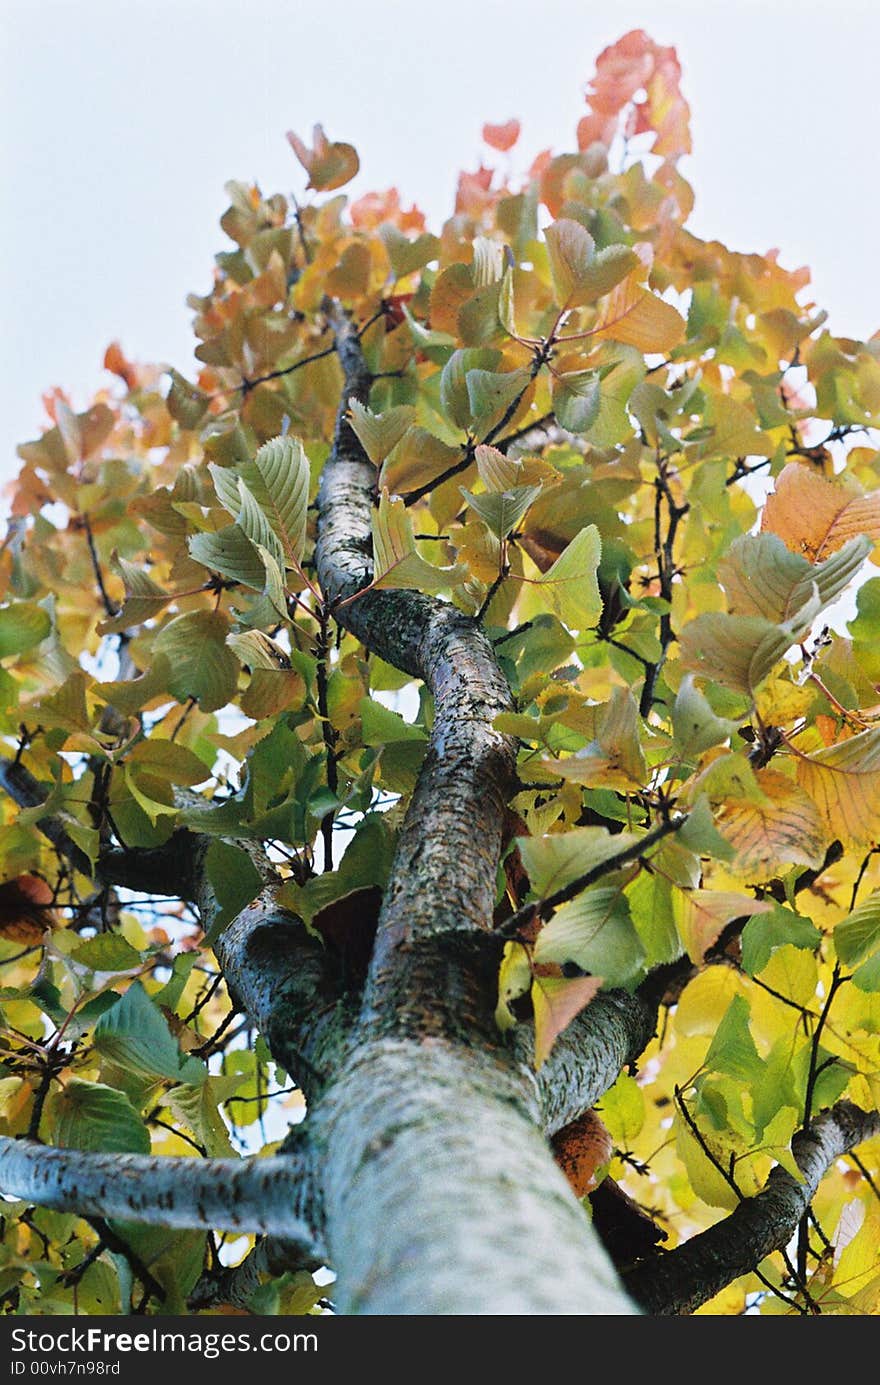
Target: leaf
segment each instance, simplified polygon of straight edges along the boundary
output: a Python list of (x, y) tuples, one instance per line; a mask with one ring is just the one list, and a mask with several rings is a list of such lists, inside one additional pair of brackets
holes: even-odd
[(398, 713), (367, 697), (360, 699), (358, 706), (363, 744), (367, 746), (373, 746), (415, 741), (424, 743), (427, 739), (427, 735), (423, 727), (408, 723)]
[(848, 476), (845, 481), (829, 480), (809, 467), (793, 462), (786, 465), (777, 478), (774, 492), (767, 499), (761, 517), (761, 529), (777, 534), (791, 550), (804, 555), (812, 562), (836, 552), (856, 536), (867, 534), (873, 543), (880, 541), (880, 492), (863, 495)]
[(359, 169), (359, 160), (356, 150), (350, 144), (329, 141), (321, 125), (317, 123), (313, 128), (311, 149), (292, 131), (287, 131), (287, 138), (298, 159), (309, 175), (308, 186), (319, 191), (331, 191), (344, 185), (356, 175)]
[(681, 682), (671, 712), (671, 719), (676, 748), (685, 759), (695, 760), (706, 750), (727, 740), (735, 733), (738, 725), (737, 721), (716, 716), (707, 700), (696, 686), (693, 676), (687, 673)]
[(266, 580), (265, 566), (258, 550), (242, 530), (241, 526), (236, 523), (215, 532), (200, 533), (188, 538), (188, 546), (191, 557), (200, 564), (223, 577), (257, 590), (262, 590)]
[(742, 967), (752, 977), (764, 970), (774, 952), (782, 946), (792, 946), (813, 951), (821, 945), (822, 935), (811, 921), (779, 905), (768, 913), (753, 916), (746, 925), (741, 936)]
[(379, 227), (379, 235), (384, 243), (393, 275), (398, 280), (423, 268), (432, 261), (438, 259), (441, 247), (440, 239), (429, 233), (423, 233), (412, 239), (397, 227), (389, 222)]
[(51, 633), (52, 626), (51, 618), (46, 610), (34, 603), (28, 602), (18, 602), (0, 608), (0, 659), (24, 652), (39, 644)]
[(880, 946), (880, 890), (870, 896), (844, 919), (835, 926), (833, 934), (834, 947), (838, 957), (846, 966), (853, 967), (869, 958)]
[(590, 523), (579, 531), (548, 570), (535, 582), (561, 620), (572, 629), (581, 630), (591, 628), (600, 617), (602, 609), (602, 600), (598, 585), (597, 573), (601, 555), (601, 541), (597, 527)]
[(253, 464), (263, 483), (266, 495), (260, 497), (260, 502), (289, 563), (299, 566), (305, 550), (310, 482), (309, 460), (300, 441), (290, 435), (271, 439), (258, 448)]
[(545, 235), (556, 300), (560, 307), (570, 309), (592, 303), (607, 294), (640, 264), (637, 255), (629, 248), (619, 244), (611, 245), (596, 253), (593, 239), (581, 223), (563, 217), (547, 228)]
[(877, 839), (877, 825), (880, 820), (880, 728), (872, 728), (797, 760), (797, 781), (815, 804), (832, 838), (839, 837), (845, 842), (872, 843)]
[(745, 535), (734, 541), (725, 557), (719, 561), (717, 570), (719, 579), (727, 594), (730, 614), (762, 617), (777, 625), (791, 619), (810, 601), (815, 586), (821, 609), (837, 599), (860, 569), (872, 546), (869, 538), (862, 536), (851, 540), (832, 556), (820, 563), (813, 563), (789, 550), (776, 534), (765, 533), (757, 535)]
[(218, 1105), (233, 1096), (245, 1080), (245, 1074), (210, 1075), (198, 1086), (179, 1085), (169, 1090), (162, 1099), (177, 1119), (204, 1148), (207, 1156), (213, 1158), (236, 1158), (237, 1153), (230, 1141), (227, 1127)]
[(516, 839), (519, 850), (534, 893), (540, 898), (547, 897), (570, 884), (575, 880), (635, 845), (639, 839), (638, 834), (624, 832), (613, 834), (603, 827), (581, 827), (564, 832)]
[(600, 389), (600, 373), (594, 369), (553, 375), (552, 392), (553, 411), (560, 426), (573, 433), (587, 433), (598, 417), (601, 402)]
[(681, 663), (684, 668), (710, 678), (736, 691), (752, 695), (792, 645), (805, 639), (821, 607), (821, 601), (814, 585), (812, 598), (788, 621), (777, 625), (757, 616), (734, 616), (722, 612), (704, 613), (684, 625), (680, 637)]
[(545, 759), (542, 763), (548, 768), (552, 768), (565, 779), (575, 783), (588, 784), (598, 783), (630, 792), (644, 783), (647, 769), (639, 738), (640, 719), (637, 706), (630, 690), (616, 687), (608, 703), (597, 712), (596, 738), (583, 749), (562, 760)]
[(405, 435), (415, 420), (415, 408), (410, 405), (401, 405), (389, 408), (380, 414), (374, 414), (356, 399), (351, 397), (349, 404), (352, 428), (374, 465), (380, 465)]
[[(677, 1153), (685, 1168), (691, 1187), (698, 1197), (711, 1206), (733, 1211), (739, 1203), (739, 1198), (697, 1138), (680, 1112), (675, 1110), (673, 1128)], [(724, 1168), (729, 1161), (729, 1150), (718, 1136), (701, 1131), (703, 1141), (720, 1165)]]
[(512, 410), (520, 397), (524, 395), (534, 376), (530, 369), (522, 368), (507, 372), (496, 372), (475, 367), (466, 371), (466, 386), (470, 413), (474, 427), (479, 433), (487, 434), (493, 431)]
[(174, 597), (174, 593), (167, 593), (152, 579), (147, 571), (121, 558), (115, 550), (110, 559), (110, 568), (124, 582), (125, 600), (122, 608), (116, 616), (100, 622), (97, 628), (100, 635), (124, 631), (141, 624), (159, 614)]
[(482, 136), (484, 141), (493, 148), (504, 153), (511, 148), (519, 138), (521, 127), (519, 120), (511, 119), (501, 124), (485, 123), (482, 127)]
[(51, 1109), (52, 1118), (51, 1143), (59, 1147), (110, 1153), (130, 1153), (149, 1154), (151, 1146), (149, 1131), (127, 1096), (122, 1092), (103, 1084), (70, 1077), (56, 1094)]
[(728, 802), (718, 823), (719, 830), (737, 853), (736, 869), (748, 879), (763, 880), (776, 873), (781, 865), (792, 864), (819, 866), (824, 858), (827, 841), (827, 830), (812, 799), (792, 780), (777, 771), (764, 769), (755, 774), (764, 799), (761, 803), (740, 800)]
[(481, 443), (475, 450), (475, 455), (478, 474), (486, 491), (490, 493), (501, 493), (516, 489), (523, 484), (523, 465), (521, 461), (514, 460), (493, 447)]
[(211, 772), (193, 751), (184, 746), (157, 736), (153, 736), (136, 744), (129, 752), (125, 760), (128, 765), (152, 776), (178, 785), (193, 786), (202, 783), (211, 777)]
[(537, 936), (532, 959), (537, 963), (573, 963), (583, 971), (603, 976), (606, 987), (622, 986), (640, 970), (645, 956), (644, 949), (631, 920), (628, 902), (620, 884), (594, 886), (559, 908)]
[(642, 1129), (645, 1121), (645, 1101), (643, 1093), (635, 1078), (626, 1072), (622, 1072), (613, 1085), (602, 1097), (599, 1107), (603, 1120), (617, 1147), (624, 1151), (629, 1151)]
[(251, 856), (246, 850), (222, 839), (215, 838), (210, 841), (205, 858), (205, 866), (208, 882), (214, 894), (217, 907), (205, 943), (212, 945), (226, 926), (248, 905), (257, 897), (263, 887), (264, 881)]
[(532, 990), (535, 1030), (535, 1045), (534, 1064), (537, 1071), (546, 1060), (556, 1040), (572, 1021), (593, 999), (602, 985), (602, 977), (591, 976), (569, 980), (551, 977), (534, 979)]
[(40, 945), (47, 930), (57, 927), (60, 921), (54, 911), (54, 894), (46, 881), (35, 875), (23, 874), (13, 879), (0, 883), (0, 938), (30, 946)]
[(451, 422), (462, 431), (471, 430), (473, 420), (467, 381), (468, 373), (477, 368), (491, 374), (501, 359), (501, 353), (493, 348), (466, 348), (455, 350), (444, 366), (440, 376), (439, 389), (441, 407)]
[(566, 1176), (576, 1196), (581, 1199), (596, 1188), (601, 1180), (597, 1175), (609, 1164), (613, 1151), (613, 1143), (609, 1131), (595, 1110), (591, 1109), (559, 1131), (551, 1140), (555, 1160)]
[(120, 973), (140, 968), (143, 964), (142, 956), (121, 934), (103, 933), (79, 943), (70, 955), (71, 961), (97, 972)]
[(94, 1031), (94, 1046), (101, 1055), (127, 1071), (148, 1079), (165, 1078), (194, 1083), (203, 1082), (207, 1071), (203, 1063), (182, 1053), (171, 1034), (166, 1020), (138, 980), (129, 986), (122, 998), (99, 1018)]
[(641, 265), (612, 291), (605, 301), (593, 332), (593, 337), (601, 337), (634, 346), (643, 353), (667, 353), (674, 349), (686, 335), (686, 323), (674, 307), (653, 294), (638, 281), (645, 271)]
[(521, 943), (514, 941), (505, 942), (499, 973), (498, 986), (498, 998), (495, 1014), (495, 1020), (498, 1028), (503, 1032), (515, 1026), (518, 1021), (513, 1005), (530, 992), (532, 981), (532, 972), (528, 949)]
[(539, 484), (530, 486), (518, 486), (506, 491), (475, 494), (460, 486), (460, 490), (469, 505), (497, 538), (503, 539), (514, 530), (542, 488)]
[(735, 995), (714, 1034), (703, 1064), (708, 1071), (726, 1074), (746, 1083), (754, 1081), (760, 1067), (760, 1058), (749, 1028), (750, 1012), (748, 1002), (743, 995)]
[(736, 918), (767, 912), (772, 904), (732, 892), (701, 889), (677, 889), (673, 889), (673, 910), (676, 923), (689, 956), (696, 965), (702, 962), (708, 949), (715, 943), (725, 927)]
[(261, 669), (276, 672), (280, 670), (288, 671), (292, 668), (289, 656), (282, 646), (258, 629), (244, 632), (233, 632), (226, 636), (226, 642), (243, 664), (252, 670)]
[(188, 431), (196, 429), (208, 413), (210, 398), (196, 386), (187, 381), (177, 370), (170, 368), (166, 371), (171, 382), (166, 399), (166, 406), (171, 417), (184, 429)]
[(465, 575), (466, 569), (459, 566), (440, 568), (429, 563), (420, 556), (416, 550), (411, 516), (402, 499), (390, 500), (387, 490), (383, 490), (378, 507), (373, 516), (373, 547), (375, 571), (373, 586), (377, 588), (407, 588), (434, 594), (457, 584)]
[(236, 692), (240, 664), (225, 642), (229, 627), (228, 619), (222, 612), (201, 610), (176, 617), (160, 630), (154, 642), (154, 651), (167, 657), (170, 667), (168, 689), (180, 702), (192, 697), (198, 700), (202, 711), (209, 712), (224, 706)]

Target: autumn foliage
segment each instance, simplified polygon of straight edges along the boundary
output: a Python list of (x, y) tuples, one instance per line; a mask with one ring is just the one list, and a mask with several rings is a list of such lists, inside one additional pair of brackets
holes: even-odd
[[(218, 1155), (274, 1144), (300, 1102), (262, 1041), (228, 1045), (230, 999), (199, 923), (169, 880), (167, 900), (107, 888), (100, 872), (107, 851), (160, 849), (183, 827), (211, 838), (208, 869), (227, 924), (261, 888), (244, 843), (263, 842), (284, 880), (279, 900), (362, 973), (403, 812), (425, 757), (433, 706), (408, 675), (365, 650), (324, 605), (314, 566), (314, 496), (335, 432), (343, 379), (326, 308), (335, 299), (353, 320), (374, 383), (368, 405), (352, 401), (346, 417), (375, 470), (372, 588), (438, 594), (485, 627), (516, 704), (494, 726), (517, 742), (519, 779), (492, 921), (504, 943), (495, 1012), (502, 1031), (533, 1025), (539, 1068), (571, 1021), (603, 991), (659, 985), (661, 1021), (649, 1048), (559, 1149), (584, 1205), (608, 1174), (675, 1247), (760, 1190), (775, 1163), (796, 1173), (791, 1138), (841, 1097), (872, 1111), (880, 1093), (880, 577), (871, 561), (880, 538), (880, 341), (833, 336), (810, 296), (808, 271), (700, 239), (687, 228), (694, 195), (679, 167), (692, 143), (676, 52), (635, 31), (601, 54), (570, 152), (544, 151), (523, 171), (516, 119), (483, 126), (487, 165), (460, 175), (454, 213), (434, 231), (395, 189), (346, 199), (359, 155), (316, 125), (310, 142), (287, 135), (309, 182), (300, 203), (233, 181), (210, 291), (191, 297), (197, 362), (181, 372), (132, 363), (114, 342), (103, 363), (113, 377), (81, 412), (55, 390), (46, 432), (23, 446), (0, 565), (0, 685), (5, 756), (42, 786), (42, 804), (4, 798), (0, 864), (1, 1129), (69, 1147)], [(878, 1312), (878, 1140), (830, 1168), (791, 1254), (777, 1253), (724, 1290), (703, 1312)], [(104, 1258), (74, 1273), (96, 1234), (72, 1215), (37, 1210), (3, 1224), (1, 1302), (22, 1312), (64, 1312), (76, 1284), (80, 1312), (119, 1312), (128, 1290)], [(181, 1310), (206, 1258), (203, 1233), (172, 1233), (159, 1245), (131, 1227), (131, 1245)], [(264, 1311), (309, 1311), (322, 1292), (302, 1275), (264, 1292)]]

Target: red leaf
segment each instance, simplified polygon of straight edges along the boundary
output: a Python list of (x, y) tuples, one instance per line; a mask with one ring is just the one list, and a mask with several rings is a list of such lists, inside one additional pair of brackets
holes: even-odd
[(494, 149), (504, 152), (510, 149), (518, 140), (521, 130), (520, 122), (516, 119), (511, 119), (501, 124), (485, 123), (482, 128), (482, 135), (485, 142)]

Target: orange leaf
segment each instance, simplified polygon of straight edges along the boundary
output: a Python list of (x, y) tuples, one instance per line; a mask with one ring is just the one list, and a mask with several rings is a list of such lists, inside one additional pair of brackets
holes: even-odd
[(57, 917), (52, 908), (53, 894), (46, 882), (37, 876), (22, 875), (0, 885), (0, 937), (28, 945), (39, 944), (46, 930), (59, 926)]
[(103, 364), (104, 368), (120, 377), (124, 382), (129, 390), (135, 389), (138, 383), (138, 374), (136, 366), (126, 358), (119, 343), (114, 341), (108, 347), (105, 353)]
[(792, 551), (802, 554), (814, 562), (835, 552), (853, 537), (866, 533), (875, 542), (880, 541), (880, 491), (865, 496), (851, 484), (825, 478), (807, 466), (794, 462), (786, 465), (777, 478), (775, 490), (767, 499), (761, 519), (761, 529), (778, 535)]
[(322, 191), (329, 191), (342, 186), (353, 178), (359, 170), (359, 160), (356, 150), (349, 144), (329, 141), (321, 125), (317, 123), (313, 130), (313, 150), (309, 148), (294, 132), (287, 132), (287, 138), (297, 157), (309, 175), (309, 187)]
[(521, 127), (519, 120), (511, 119), (504, 123), (498, 124), (487, 123), (483, 125), (482, 130), (483, 139), (490, 147), (503, 152), (509, 150), (516, 142), (520, 135)]
[(577, 1198), (582, 1198), (597, 1186), (596, 1172), (610, 1161), (613, 1147), (611, 1135), (595, 1110), (589, 1110), (554, 1135), (551, 1141), (555, 1160), (565, 1174)]
[(548, 1056), (556, 1040), (578, 1013), (589, 1004), (601, 987), (602, 977), (591, 976), (568, 979), (553, 976), (543, 977), (535, 976), (532, 988), (535, 1030), (535, 1067), (539, 1069)]
[(686, 326), (684, 320), (674, 307), (655, 295), (638, 281), (644, 271), (641, 267), (619, 283), (606, 298), (593, 335), (632, 345), (644, 353), (666, 353), (675, 347), (684, 337)]

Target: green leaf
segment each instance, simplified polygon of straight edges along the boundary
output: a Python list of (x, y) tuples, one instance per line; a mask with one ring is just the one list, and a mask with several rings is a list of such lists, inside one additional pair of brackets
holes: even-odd
[(559, 618), (572, 629), (583, 630), (594, 625), (601, 615), (602, 601), (597, 579), (597, 572), (601, 555), (601, 541), (597, 527), (591, 523), (579, 531), (552, 565), (536, 582), (546, 596)]
[(51, 633), (52, 623), (50, 616), (42, 607), (30, 602), (19, 602), (0, 608), (0, 659), (23, 652), (42, 642)]
[(600, 373), (595, 370), (583, 370), (560, 375), (554, 375), (552, 387), (552, 402), (557, 421), (562, 428), (574, 433), (587, 433), (598, 417), (601, 402), (600, 389)]
[(543, 487), (539, 485), (518, 486), (501, 492), (494, 491), (483, 494), (475, 494), (462, 487), (460, 489), (468, 504), (485, 523), (493, 534), (501, 540), (513, 531)]
[(94, 971), (115, 973), (132, 970), (141, 966), (143, 961), (142, 955), (120, 934), (103, 933), (82, 942), (69, 954), (72, 961), (85, 966)]
[(365, 696), (358, 704), (363, 744), (367, 746), (375, 746), (407, 741), (425, 742), (427, 738), (424, 728), (407, 722), (396, 712)]
[(463, 579), (467, 569), (458, 565), (445, 568), (436, 567), (422, 558), (416, 550), (411, 516), (402, 499), (390, 500), (387, 491), (383, 490), (378, 507), (373, 516), (373, 547), (375, 574), (373, 585), (377, 588), (407, 588), (434, 594), (455, 585)]
[(384, 242), (394, 278), (401, 278), (423, 268), (433, 260), (438, 258), (441, 248), (441, 243), (437, 237), (425, 231), (412, 240), (397, 227), (388, 221), (379, 228), (379, 234)]
[(195, 430), (207, 414), (210, 403), (209, 397), (196, 386), (187, 381), (176, 369), (171, 368), (167, 370), (171, 382), (169, 391), (166, 397), (166, 406), (171, 417), (185, 430)]
[(264, 882), (249, 853), (242, 848), (221, 839), (214, 838), (209, 844), (205, 859), (205, 870), (218, 907), (205, 942), (212, 945), (223, 929), (260, 893)]
[(543, 759), (544, 768), (554, 768), (562, 777), (575, 783), (592, 784), (598, 782), (607, 787), (615, 787), (627, 792), (643, 784), (647, 772), (639, 734), (641, 722), (637, 706), (630, 690), (616, 687), (609, 701), (596, 711), (596, 737), (581, 750), (562, 760)]
[(742, 958), (743, 969), (751, 976), (755, 976), (765, 968), (774, 952), (780, 947), (788, 945), (813, 951), (821, 944), (822, 935), (810, 920), (779, 905), (772, 912), (753, 916), (746, 925), (741, 936)]
[(854, 910), (834, 928), (833, 939), (837, 956), (844, 965), (855, 966), (869, 958), (880, 945), (880, 891), (876, 891)]
[(822, 606), (815, 584), (812, 596), (790, 620), (778, 625), (758, 616), (740, 616), (717, 612), (699, 615), (684, 626), (680, 637), (681, 663), (684, 668), (707, 677), (737, 691), (751, 695), (793, 644), (804, 639)]
[(814, 586), (819, 599), (819, 610), (836, 600), (859, 571), (872, 548), (871, 539), (864, 535), (853, 539), (823, 562), (813, 564), (799, 554), (792, 552), (777, 535), (767, 532), (743, 535), (732, 543), (728, 552), (717, 564), (718, 577), (727, 594), (729, 609), (732, 615), (759, 616), (777, 625), (792, 619), (812, 599)]
[(689, 673), (682, 679), (671, 713), (672, 726), (677, 751), (686, 759), (695, 760), (706, 750), (727, 740), (736, 732), (738, 722), (716, 716), (707, 700), (696, 686), (693, 676)]
[(416, 410), (412, 405), (401, 405), (389, 408), (380, 414), (373, 413), (356, 399), (351, 397), (349, 404), (352, 428), (373, 464), (380, 465), (415, 422)]
[(475, 368), (466, 371), (466, 386), (470, 411), (475, 429), (485, 435), (498, 426), (527, 388), (533, 377), (531, 369), (522, 368), (508, 372), (496, 372), (491, 370)]
[(140, 982), (136, 981), (130, 985), (122, 998), (98, 1019), (94, 1032), (94, 1046), (101, 1055), (129, 1072), (148, 1079), (167, 1078), (194, 1084), (204, 1081), (207, 1070), (199, 1060), (184, 1055), (171, 1034), (164, 1016), (147, 994)]
[(209, 1076), (198, 1086), (179, 1085), (169, 1090), (162, 1100), (178, 1120), (204, 1148), (207, 1156), (214, 1158), (236, 1158), (237, 1152), (230, 1142), (228, 1130), (218, 1105), (233, 1095), (245, 1080), (244, 1074)]
[(468, 431), (474, 426), (467, 381), (468, 373), (477, 368), (491, 373), (501, 359), (501, 353), (495, 348), (467, 348), (455, 350), (443, 368), (439, 383), (440, 401), (442, 409), (456, 427), (463, 431)]
[(704, 1062), (704, 1067), (709, 1071), (727, 1074), (746, 1083), (753, 1082), (760, 1068), (761, 1060), (751, 1035), (749, 1025), (749, 1005), (744, 996), (735, 995), (715, 1032)]
[(620, 884), (594, 886), (558, 909), (552, 918), (540, 931), (533, 952), (534, 962), (573, 963), (584, 971), (602, 978), (607, 988), (625, 985), (641, 968), (646, 953), (631, 919), (629, 904)]
[(239, 662), (225, 642), (229, 629), (228, 619), (222, 612), (201, 610), (176, 617), (160, 630), (153, 644), (154, 651), (167, 656), (170, 667), (168, 689), (180, 702), (192, 697), (197, 699), (203, 712), (213, 711), (225, 705), (234, 695), (238, 684)]
[(629, 1151), (644, 1125), (645, 1115), (645, 1100), (642, 1090), (634, 1078), (625, 1072), (620, 1074), (613, 1086), (602, 1096), (598, 1107), (603, 1121), (617, 1146), (622, 1150)]
[(636, 834), (623, 832), (612, 835), (607, 829), (599, 827), (585, 827), (537, 837), (516, 838), (521, 857), (535, 895), (542, 898), (554, 894), (588, 872), (636, 844), (640, 837)]
[(265, 495), (260, 497), (260, 502), (290, 563), (299, 566), (305, 550), (310, 480), (310, 465), (301, 442), (293, 436), (275, 438), (263, 444), (257, 452), (253, 464), (263, 483)]
[(215, 532), (200, 533), (188, 538), (188, 546), (191, 557), (198, 563), (223, 577), (260, 591), (263, 587), (266, 579), (265, 568), (259, 551), (243, 531), (240, 525), (236, 523)]
[(211, 777), (211, 772), (194, 752), (186, 747), (172, 741), (153, 736), (136, 744), (127, 755), (126, 762), (130, 767), (135, 767), (155, 778), (166, 780), (173, 784), (188, 786), (200, 784)]
[(52, 1127), (51, 1142), (58, 1147), (113, 1153), (149, 1153), (151, 1146), (150, 1135), (143, 1121), (127, 1097), (122, 1092), (103, 1084), (69, 1077), (52, 1102)]

